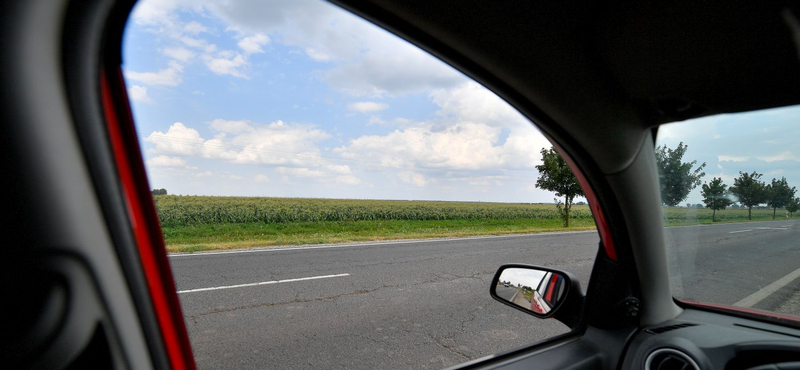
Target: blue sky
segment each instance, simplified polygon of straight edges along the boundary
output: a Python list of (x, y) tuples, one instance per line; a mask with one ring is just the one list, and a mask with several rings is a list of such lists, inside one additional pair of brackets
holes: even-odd
[(426, 53), (375, 26), (329, 4), (317, 1), (259, 2), (143, 1), (136, 6), (124, 38), (124, 70), (152, 186), (178, 194), (499, 201), (508, 202), (553, 202), (554, 194), (534, 188), (541, 148), (550, 145), (525, 118), (492, 93)]
[[(800, 107), (795, 106), (743, 113), (718, 115), (669, 124), (660, 127), (656, 145), (666, 145), (672, 149), (682, 142), (689, 146), (684, 160), (696, 160), (700, 163), (706, 162), (704, 183), (715, 177), (721, 178), (726, 185), (731, 186), (740, 171), (750, 173), (755, 171), (763, 175), (761, 180), (768, 184), (774, 178), (779, 179), (784, 176), (790, 185), (800, 189)], [(700, 186), (690, 194), (685, 203), (701, 203)]]
[[(551, 145), (526, 119), (498, 97), (445, 64), (374, 25), (323, 1), (141, 0), (135, 8), (124, 38), (124, 70), (152, 186), (175, 194), (453, 200), (517, 202), (553, 202), (554, 194), (535, 188), (541, 148)], [(690, 145), (689, 156), (709, 163), (705, 173), (731, 179), (739, 169), (769, 171), (797, 183), (800, 150), (795, 143), (750, 145), (759, 130), (763, 143), (773, 138), (762, 129), (765, 121), (785, 141), (800, 134), (792, 125), (798, 116), (797, 108), (755, 117), (721, 116), (667, 126), (658, 140), (673, 147), (681, 140)], [(696, 190), (687, 202), (701, 201)]]

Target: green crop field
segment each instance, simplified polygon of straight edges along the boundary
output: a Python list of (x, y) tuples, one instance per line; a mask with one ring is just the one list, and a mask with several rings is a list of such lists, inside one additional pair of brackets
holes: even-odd
[[(162, 226), (184, 226), (259, 222), (268, 223), (343, 221), (412, 220), (420, 221), (431, 220), (536, 219), (558, 219), (558, 213), (553, 205), (469, 202), (371, 200), (323, 199), (299, 198), (217, 197), (196, 196), (156, 196), (155, 201)], [(577, 219), (592, 219), (587, 206), (574, 206), (571, 217)]]
[[(555, 206), (550, 204), (419, 201), (247, 197), (219, 197), (159, 195), (154, 198), (169, 252), (187, 252), (214, 249), (243, 248), (257, 246), (289, 245), (445, 237), (455, 237), (560, 231), (565, 230)], [(711, 223), (711, 210), (691, 208), (663, 208), (665, 224), (669, 226)], [(572, 208), (570, 230), (587, 230), (596, 227), (587, 205), (577, 205)], [(732, 222), (747, 221), (747, 209), (728, 209), (717, 212), (717, 222)], [(753, 209), (753, 220), (770, 220), (773, 210)], [(785, 211), (778, 210), (778, 218), (786, 217)]]
[[(234, 197), (178, 196), (154, 196), (154, 199), (169, 251), (189, 251), (257, 246), (397, 239), (507, 234), (563, 230), (555, 205), (470, 202), (322, 199), (298, 198)], [(577, 205), (572, 209), (570, 230), (593, 229), (594, 222), (588, 207)]]

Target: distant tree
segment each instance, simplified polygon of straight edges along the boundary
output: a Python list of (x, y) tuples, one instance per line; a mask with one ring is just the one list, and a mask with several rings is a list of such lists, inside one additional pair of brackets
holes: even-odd
[(657, 164), (659, 172), (662, 202), (664, 205), (674, 207), (687, 198), (690, 192), (701, 183), (701, 178), (706, 174), (701, 170), (706, 166), (705, 162), (694, 169), (692, 169), (698, 161), (682, 162), (684, 156), (688, 147), (681, 142), (676, 149), (670, 149), (665, 145), (657, 147), (655, 152)]
[(559, 197), (564, 197), (564, 204), (557, 200), (555, 201), (560, 214), (564, 219), (564, 226), (569, 228), (569, 222), (570, 212), (574, 197), (579, 196), (584, 196), (583, 190), (565, 160), (552, 147), (548, 149), (543, 148), (541, 151), (542, 157), (542, 164), (535, 167), (539, 172), (539, 178), (537, 179), (536, 186), (542, 189), (554, 192)]
[(722, 210), (729, 206), (732, 202), (729, 198), (729, 194), (726, 185), (723, 183), (721, 178), (714, 178), (709, 182), (702, 185), (701, 194), (706, 207), (712, 209), (712, 222), (715, 222), (715, 216), (716, 210)]
[(786, 205), (786, 209), (789, 214), (789, 217), (793, 217), (793, 213), (798, 211), (800, 207), (800, 198), (795, 197)]
[(763, 176), (754, 171), (750, 174), (743, 172), (739, 172), (740, 176), (734, 180), (734, 185), (730, 188), (730, 192), (738, 198), (738, 202), (748, 208), (748, 220), (751, 220), (751, 212), (753, 207), (766, 201), (766, 187), (765, 183), (758, 180)]
[(162, 188), (163, 189), (153, 189), (152, 191), (152, 195), (167, 195), (167, 190)]
[(695, 208), (703, 208), (703, 204), (697, 203), (699, 204), (695, 204)]
[(779, 180), (773, 178), (771, 182), (767, 187), (766, 194), (767, 197), (766, 202), (773, 210), (773, 218), (775, 220), (777, 208), (785, 207), (788, 203), (792, 201), (796, 192), (796, 187), (789, 187), (789, 186), (784, 176)]

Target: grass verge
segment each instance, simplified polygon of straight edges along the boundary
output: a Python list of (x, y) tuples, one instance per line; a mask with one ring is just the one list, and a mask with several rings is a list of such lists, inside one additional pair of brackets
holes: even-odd
[(498, 235), (533, 233), (541, 232), (590, 230), (595, 228), (594, 221), (590, 219), (571, 220), (570, 229), (564, 229), (560, 221), (551, 219), (513, 219), (509, 220), (423, 220), (343, 221), (315, 222), (268, 223), (246, 223), (209, 225), (164, 227), (163, 230), (168, 252), (191, 252), (267, 246), (319, 244), (372, 241)]

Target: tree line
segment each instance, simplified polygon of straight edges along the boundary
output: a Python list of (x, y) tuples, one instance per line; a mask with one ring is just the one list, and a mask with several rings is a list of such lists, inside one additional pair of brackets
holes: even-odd
[(749, 173), (740, 171), (739, 176), (735, 178), (731, 186), (726, 185), (721, 178), (715, 177), (703, 184), (701, 178), (706, 175), (702, 170), (706, 166), (705, 162), (695, 167), (698, 161), (684, 162), (683, 158), (688, 147), (682, 142), (674, 149), (668, 148), (665, 144), (656, 148), (656, 159), (660, 177), (662, 204), (666, 206), (675, 207), (688, 197), (689, 193), (695, 188), (702, 183), (701, 190), (702, 200), (706, 208), (712, 209), (712, 222), (715, 221), (716, 210), (722, 210), (737, 203), (748, 209), (748, 220), (752, 219), (752, 208), (765, 203), (773, 210), (773, 218), (775, 220), (777, 209), (784, 207), (791, 217), (800, 207), (800, 198), (795, 197), (796, 187), (790, 187), (785, 177), (779, 179), (773, 178), (770, 183), (762, 181), (763, 174), (754, 171)]
[[(761, 180), (763, 175), (754, 171), (749, 173), (740, 171), (732, 186), (726, 185), (721, 178), (715, 177), (703, 184), (705, 162), (698, 165), (696, 160), (684, 162), (683, 158), (689, 147), (682, 142), (674, 149), (663, 145), (657, 147), (655, 153), (660, 179), (661, 201), (664, 206), (675, 207), (688, 198), (690, 192), (700, 185), (704, 206), (712, 210), (712, 222), (715, 222), (716, 211), (725, 209), (738, 203), (743, 207), (748, 209), (748, 219), (752, 220), (752, 207), (766, 203), (773, 211), (773, 219), (775, 219), (777, 209), (784, 208), (792, 216), (800, 206), (800, 198), (795, 197), (796, 187), (790, 187), (785, 177), (779, 179), (773, 178), (769, 184)], [(556, 197), (555, 201), (558, 211), (564, 220), (564, 226), (569, 227), (570, 210), (575, 196), (584, 196), (583, 190), (565, 160), (552, 148), (542, 148), (542, 164), (535, 167), (540, 172), (536, 184), (538, 188), (554, 192), (557, 197), (564, 197), (564, 202)]]

